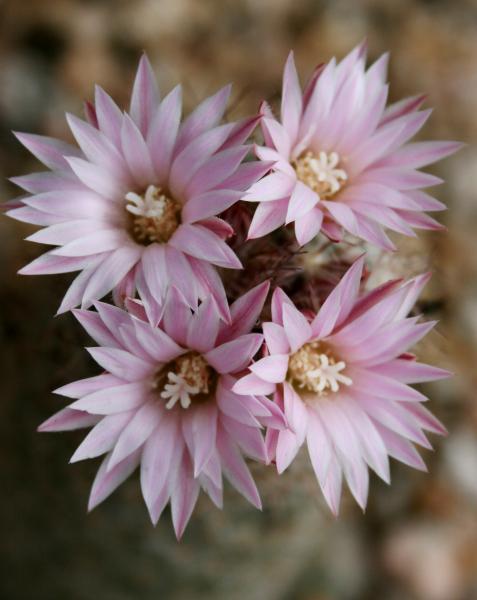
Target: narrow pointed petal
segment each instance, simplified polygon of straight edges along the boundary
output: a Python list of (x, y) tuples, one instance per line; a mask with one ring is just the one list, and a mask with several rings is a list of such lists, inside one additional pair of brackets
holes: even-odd
[(267, 297), (270, 286), (269, 281), (265, 281), (238, 298), (230, 307), (231, 319), (231, 324), (222, 326), (218, 339), (220, 343), (227, 341), (244, 334), (250, 332), (257, 322)]
[(88, 434), (70, 459), (70, 463), (72, 463), (90, 458), (94, 458), (112, 450), (118, 439), (122, 431), (132, 417), (132, 413), (120, 413), (103, 418)]
[(288, 132), (293, 142), (297, 136), (302, 110), (302, 95), (294, 60), (293, 52), (290, 52), (285, 67), (283, 78), (283, 87), (281, 107), (281, 118), (283, 125)]
[(102, 415), (107, 415), (125, 412), (137, 409), (147, 401), (148, 397), (148, 390), (143, 382), (132, 382), (96, 391), (86, 395), (72, 404), (70, 408), (86, 411), (93, 414)]
[(130, 382), (140, 381), (153, 372), (155, 365), (138, 358), (123, 350), (115, 348), (99, 347), (86, 348), (95, 361), (106, 370), (113, 374)]
[(37, 431), (42, 432), (68, 431), (90, 427), (96, 424), (101, 418), (100, 416), (90, 414), (86, 412), (72, 409), (67, 407), (62, 409), (38, 426)]
[(124, 155), (131, 174), (136, 184), (145, 188), (150, 184), (156, 180), (149, 150), (145, 140), (139, 129), (129, 115), (125, 114), (123, 118), (121, 132), (121, 143), (123, 155)]
[(194, 316), (190, 319), (187, 334), (187, 347), (192, 348), (202, 353), (207, 352), (214, 348), (219, 329), (220, 318), (213, 300), (209, 297), (202, 302)]
[(280, 383), (284, 381), (288, 367), (288, 354), (273, 354), (265, 357), (250, 365), (250, 370), (262, 379), (272, 383)]
[(305, 343), (310, 340), (312, 333), (312, 329), (306, 318), (293, 306), (284, 303), (283, 308), (283, 322), (284, 330), (290, 344), (291, 351), (295, 352)]
[(169, 242), (172, 246), (181, 251), (192, 256), (212, 263), (225, 268), (241, 268), (241, 263), (229, 246), (216, 235), (206, 228), (199, 225), (187, 225), (183, 224), (178, 228)]
[(130, 108), (131, 115), (137, 125), (143, 134), (146, 134), (153, 118), (159, 102), (159, 92), (156, 79), (150, 63), (145, 54), (141, 57), (134, 83), (131, 99)]
[(241, 370), (247, 367), (251, 359), (257, 352), (263, 340), (263, 336), (259, 334), (245, 334), (231, 341), (223, 343), (205, 354), (204, 356), (211, 366), (219, 373), (233, 373)]
[(107, 469), (109, 471), (119, 464), (145, 442), (149, 436), (159, 423), (161, 416), (161, 411), (159, 410), (156, 402), (152, 401), (144, 405), (140, 408), (122, 431), (111, 455)]
[(32, 134), (14, 132), (14, 134), (21, 143), (37, 158), (46, 166), (53, 170), (57, 169), (62, 170), (69, 169), (69, 165), (65, 158), (67, 156), (74, 156), (79, 157), (83, 155), (80, 150), (64, 142), (48, 137)]
[(240, 453), (235, 445), (230, 439), (229, 434), (220, 428), (218, 432), (217, 442), (223, 469), (226, 477), (230, 482), (252, 505), (261, 510), (262, 505), (258, 491), (248, 468)]
[(258, 205), (255, 211), (248, 233), (248, 239), (256, 239), (262, 237), (275, 230), (285, 223), (286, 216), (288, 208), (288, 199), (284, 197), (284, 199), (271, 202), (263, 202)]
[(182, 107), (182, 91), (180, 86), (177, 86), (164, 98), (159, 107), (149, 130), (147, 138), (147, 143), (150, 153), (153, 165), (158, 178), (158, 181), (164, 185), (167, 183), (168, 173), (172, 158), (180, 122)]
[(252, 395), (269, 394), (275, 392), (275, 384), (270, 383), (263, 380), (252, 372), (237, 381), (233, 387), (233, 391), (238, 394)]
[(231, 90), (231, 86), (227, 85), (212, 96), (203, 101), (189, 116), (184, 122), (180, 130), (177, 142), (177, 152), (179, 152), (188, 144), (206, 130), (215, 126), (222, 119)]
[(297, 181), (294, 189), (291, 195), (286, 216), (286, 224), (290, 223), (301, 217), (305, 216), (308, 213), (319, 203), (319, 196), (309, 187), (300, 181)]
[(88, 511), (92, 510), (103, 501), (122, 483), (129, 477), (139, 464), (141, 455), (141, 448), (139, 448), (111, 470), (107, 470), (110, 457), (110, 453), (106, 456), (101, 465), (92, 486), (88, 504)]
[(184, 532), (186, 526), (191, 516), (196, 503), (200, 489), (199, 482), (193, 476), (191, 461), (187, 452), (184, 452), (178, 474), (175, 486), (171, 494), (171, 510), (174, 529), (178, 540), (180, 540)]

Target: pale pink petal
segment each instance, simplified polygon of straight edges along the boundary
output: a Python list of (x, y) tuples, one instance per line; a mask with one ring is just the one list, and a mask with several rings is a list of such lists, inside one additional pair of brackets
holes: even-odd
[(357, 298), (364, 264), (364, 258), (360, 257), (353, 264), (343, 277), (340, 282), (330, 294), (320, 309), (317, 315), (311, 325), (314, 337), (325, 337), (330, 334), (334, 327), (344, 322), (350, 313)]
[(149, 323), (138, 320), (134, 320), (135, 332), (138, 340), (141, 344), (148, 352), (151, 357), (151, 362), (155, 362), (166, 363), (175, 358), (184, 352), (183, 348), (178, 345), (175, 341), (161, 329), (153, 326)]
[(105, 229), (84, 235), (60, 247), (53, 250), (52, 253), (61, 256), (68, 256), (72, 257), (83, 256), (88, 256), (117, 249), (123, 245), (131, 242), (126, 232), (116, 229)]
[(171, 510), (174, 529), (178, 540), (182, 537), (185, 528), (191, 516), (197, 500), (200, 489), (199, 482), (193, 476), (192, 464), (188, 453), (184, 452), (177, 476), (176, 482), (173, 490), (171, 494)]
[(316, 206), (320, 199), (318, 195), (309, 187), (300, 181), (297, 181), (294, 189), (291, 195), (286, 216), (286, 222), (287, 224), (307, 214)]
[(271, 354), (288, 354), (290, 351), (290, 346), (283, 327), (273, 322), (264, 322), (262, 326), (264, 337), (267, 347)]
[(201, 287), (200, 297), (205, 298), (209, 293), (213, 296), (221, 317), (223, 321), (230, 322), (230, 315), (228, 303), (226, 298), (224, 286), (222, 280), (214, 267), (206, 262), (191, 257), (187, 258), (192, 267), (197, 282)]
[(81, 325), (97, 344), (103, 346), (116, 347), (120, 346), (117, 339), (106, 326), (98, 313), (88, 310), (82, 310), (74, 309), (72, 312)]
[(103, 374), (79, 380), (56, 389), (53, 393), (62, 395), (71, 398), (81, 398), (81, 397), (99, 390), (125, 383), (123, 380), (108, 373), (103, 373)]
[(286, 216), (288, 208), (288, 199), (284, 197), (284, 199), (271, 202), (264, 202), (259, 204), (256, 209), (248, 233), (248, 239), (254, 239), (262, 237), (273, 231), (285, 223)]
[(86, 411), (93, 414), (104, 415), (119, 413), (136, 409), (143, 405), (147, 400), (150, 393), (143, 381), (127, 383), (99, 390), (86, 395), (72, 404), (70, 408)]
[(233, 387), (233, 391), (238, 394), (250, 395), (263, 394), (269, 394), (275, 392), (275, 384), (270, 383), (263, 380), (253, 373), (250, 373), (237, 381)]
[(217, 433), (217, 444), (224, 473), (227, 478), (234, 487), (252, 504), (260, 510), (262, 506), (258, 491), (248, 468), (236, 446), (232, 441), (227, 433), (220, 427)]
[(139, 381), (152, 374), (154, 367), (154, 363), (149, 363), (132, 355), (127, 351), (115, 348), (100, 347), (86, 348), (96, 362), (105, 369), (113, 374), (130, 382)]
[(129, 477), (139, 464), (141, 456), (141, 448), (139, 448), (111, 470), (106, 470), (110, 459), (110, 454), (107, 455), (100, 467), (93, 483), (88, 503), (88, 510), (90, 511), (103, 501), (122, 483)]
[(100, 86), (96, 86), (95, 91), (95, 104), (96, 112), (99, 128), (106, 137), (118, 148), (120, 147), (121, 143), (120, 136), (122, 116), (121, 111), (111, 98)]
[(185, 189), (184, 194), (187, 199), (200, 195), (218, 186), (229, 176), (234, 172), (245, 157), (248, 154), (250, 147), (246, 145), (233, 147), (215, 154), (202, 166), (197, 171), (190, 180)]
[(231, 90), (231, 85), (228, 85), (221, 89), (214, 95), (204, 100), (187, 118), (181, 127), (177, 142), (176, 152), (179, 152), (189, 143), (205, 131), (216, 126), (222, 118)]
[(46, 166), (53, 170), (57, 169), (62, 170), (69, 169), (69, 165), (65, 158), (67, 156), (82, 156), (81, 151), (75, 147), (62, 141), (53, 138), (32, 134), (17, 132), (13, 132), (19, 141), (37, 158)]
[(214, 154), (227, 138), (233, 126), (232, 124), (225, 124), (206, 131), (192, 141), (178, 154), (173, 159), (170, 170), (169, 177), (169, 185), (170, 191), (174, 197), (183, 198), (186, 187), (198, 169), (208, 161), (210, 157)]
[(283, 78), (283, 86), (281, 108), (281, 117), (282, 123), (289, 134), (292, 142), (296, 139), (302, 111), (302, 95), (295, 65), (293, 52), (290, 52), (285, 66)]
[(135, 79), (131, 97), (130, 110), (131, 115), (137, 125), (143, 134), (146, 134), (153, 118), (159, 102), (159, 92), (156, 79), (150, 63), (144, 53), (140, 60)]
[(194, 477), (197, 477), (202, 472), (216, 448), (217, 410), (216, 406), (212, 403), (205, 403), (194, 410), (192, 420), (192, 432), (194, 440), (194, 452), (193, 457)]
[(67, 114), (67, 118), (68, 124), (75, 138), (87, 159), (91, 162), (96, 164), (106, 169), (111, 170), (116, 177), (127, 184), (127, 176), (125, 173), (126, 165), (122, 157), (112, 142), (98, 129), (70, 114)]
[(120, 413), (105, 417), (90, 431), (73, 455), (70, 460), (71, 463), (90, 458), (94, 458), (112, 450), (124, 428), (132, 417), (132, 413)]
[(195, 276), (187, 257), (180, 251), (169, 245), (165, 245), (165, 260), (167, 264), (167, 271), (172, 274), (173, 278), (174, 284), (181, 293), (188, 305), (195, 310), (197, 307), (197, 300), (199, 293)]
[(241, 268), (241, 263), (229, 246), (217, 236), (207, 229), (199, 225), (183, 224), (176, 231), (170, 240), (169, 244), (181, 251), (200, 259), (225, 268)]
[(320, 231), (323, 220), (323, 213), (319, 208), (315, 208), (295, 220), (295, 233), (298, 243), (302, 246), (311, 241)]
[(262, 179), (261, 179), (250, 187), (242, 198), (244, 201), (261, 202), (268, 202), (278, 200), (290, 195), (295, 187), (296, 181), (293, 177), (280, 172), (273, 172)]
[(113, 174), (103, 167), (90, 163), (82, 158), (68, 157), (67, 162), (82, 183), (92, 190), (106, 198), (115, 200), (123, 198), (128, 191), (127, 186), (116, 178)]
[(227, 139), (219, 149), (221, 151), (234, 146), (243, 144), (249, 138), (260, 121), (260, 115), (255, 115), (251, 117), (246, 117), (237, 122), (236, 122)]
[(264, 117), (261, 121), (262, 130), (268, 146), (268, 140), (285, 159), (289, 158), (293, 141), (288, 131), (279, 122), (272, 118)]
[(83, 294), (82, 304), (87, 306), (96, 299), (100, 299), (110, 291), (123, 279), (134, 266), (140, 258), (141, 251), (140, 247), (131, 245), (125, 247), (119, 248), (106, 257), (96, 269), (90, 278)]
[(96, 415), (92, 415), (86, 412), (72, 409), (67, 407), (62, 409), (38, 426), (37, 431), (42, 432), (46, 432), (67, 431), (85, 428), (95, 425), (102, 417)]
[(246, 334), (235, 339), (224, 343), (207, 352), (204, 356), (211, 366), (219, 373), (233, 373), (241, 370), (247, 367), (251, 359), (257, 352), (263, 340), (263, 336), (259, 334)]
[(230, 418), (221, 413), (220, 418), (221, 424), (233, 440), (248, 457), (261, 462), (266, 463), (267, 457), (266, 449), (262, 435), (258, 426), (249, 426)]
[(275, 457), (278, 473), (282, 474), (295, 458), (300, 448), (300, 444), (297, 435), (289, 429), (287, 429), (278, 432), (277, 444), (275, 452)]
[(169, 290), (165, 306), (162, 323), (167, 334), (180, 345), (186, 346), (188, 324), (192, 317), (191, 309), (186, 304), (183, 298), (174, 285)]
[(177, 443), (179, 436), (179, 422), (175, 415), (171, 414), (165, 414), (162, 419), (161, 423), (149, 437), (145, 444), (141, 459), (141, 467), (140, 480), (142, 493), (154, 524), (156, 523), (162, 510), (156, 510), (161, 507), (155, 506), (158, 497), (165, 488), (168, 489), (168, 481), (171, 468), (175, 468), (174, 462), (175, 448), (182, 446)]
[(146, 188), (152, 182), (154, 182), (156, 178), (153, 167), (149, 150), (143, 135), (129, 115), (125, 114), (123, 117), (121, 132), (121, 147), (134, 182), (139, 186)]
[(280, 383), (284, 381), (288, 368), (288, 354), (274, 354), (265, 357), (250, 365), (249, 369), (263, 380), (273, 383)]
[(236, 394), (227, 388), (220, 379), (217, 389), (216, 397), (218, 406), (221, 412), (234, 420), (249, 426), (260, 427), (260, 423), (245, 404), (241, 400), (242, 396)]
[(191, 223), (215, 215), (219, 214), (229, 208), (239, 200), (242, 192), (224, 189), (209, 191), (193, 197), (185, 203), (182, 213), (182, 222), (187, 223)]
[(402, 462), (407, 465), (419, 470), (426, 472), (427, 468), (422, 458), (414, 447), (409, 441), (378, 423), (373, 424), (383, 440), (387, 451), (390, 456)]
[(112, 453), (106, 470), (110, 471), (144, 443), (160, 421), (161, 415), (161, 411), (158, 409), (157, 402), (152, 401), (143, 405), (135, 414), (121, 433)]
[(241, 164), (233, 174), (228, 177), (222, 182), (221, 187), (225, 189), (229, 189), (245, 191), (256, 182), (268, 173), (272, 166), (272, 163), (265, 161), (254, 161)]
[(271, 302), (272, 318), (273, 322), (283, 326), (283, 309), (284, 305), (288, 305), (294, 308), (293, 302), (281, 288), (276, 288), (273, 293)]
[(230, 307), (231, 319), (231, 323), (222, 325), (217, 342), (222, 343), (249, 332), (253, 329), (258, 320), (268, 294), (270, 283), (266, 280), (238, 298)]
[(213, 299), (209, 297), (202, 302), (194, 315), (189, 321), (187, 333), (187, 347), (191, 348), (201, 353), (207, 352), (214, 348), (219, 329), (220, 318)]
[(373, 367), (373, 371), (393, 378), (407, 384), (412, 384), (438, 380), (450, 377), (452, 373), (446, 370), (429, 365), (407, 360), (398, 359)]
[(285, 303), (282, 308), (283, 312), (283, 322), (284, 330), (290, 344), (291, 352), (295, 352), (305, 343), (310, 340), (312, 333), (312, 329), (309, 323), (302, 313), (295, 308), (295, 307)]
[(147, 137), (147, 143), (150, 153), (153, 165), (159, 181), (163, 185), (167, 184), (168, 173), (173, 153), (181, 116), (182, 106), (182, 91), (180, 86), (176, 86), (164, 99), (160, 105), (149, 129)]

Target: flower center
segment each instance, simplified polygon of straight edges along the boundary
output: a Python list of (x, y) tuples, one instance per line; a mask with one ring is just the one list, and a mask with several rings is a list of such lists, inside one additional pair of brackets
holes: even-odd
[(319, 195), (320, 199), (330, 199), (343, 187), (348, 177), (346, 171), (338, 167), (340, 160), (339, 155), (335, 152), (328, 153), (321, 151), (317, 156), (309, 150), (294, 161), (292, 164), (296, 172), (297, 178), (304, 183)]
[(330, 352), (319, 341), (305, 343), (301, 348), (290, 357), (287, 379), (294, 387), (299, 389), (317, 393), (320, 397), (326, 395), (330, 392), (338, 392), (341, 383), (347, 386), (352, 385), (352, 380), (341, 372), (346, 368), (346, 364), (343, 360), (337, 362)]
[(180, 217), (181, 207), (180, 203), (166, 195), (161, 188), (150, 184), (145, 192), (142, 196), (134, 192), (128, 192), (125, 197), (127, 203), (125, 207), (129, 214), (130, 218), (130, 232), (135, 241), (144, 245), (148, 245), (154, 242), (164, 243), (168, 241), (176, 230), (180, 223)]
[(154, 380), (153, 387), (159, 391), (159, 396), (166, 401), (166, 409), (171, 409), (179, 402), (182, 409), (187, 409), (192, 402), (203, 401), (209, 398), (214, 391), (217, 381), (217, 375), (199, 352), (191, 351), (172, 361), (158, 372)]

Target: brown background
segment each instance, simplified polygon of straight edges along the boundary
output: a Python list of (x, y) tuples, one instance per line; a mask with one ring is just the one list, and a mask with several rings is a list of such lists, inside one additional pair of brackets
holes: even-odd
[(377, 278), (431, 268), (437, 273), (420, 306), (426, 314), (441, 321), (437, 331), (422, 348), (428, 359), (457, 371), (455, 379), (427, 387), (432, 407), (451, 431), (447, 440), (435, 439), (436, 453), (425, 452), (431, 474), (422, 474), (395, 463), (391, 488), (373, 478), (366, 516), (345, 496), (340, 520), (330, 518), (304, 460), (281, 478), (259, 469), (257, 476), (267, 506), (261, 515), (229, 490), (223, 514), (202, 499), (181, 544), (175, 543), (167, 514), (155, 530), (151, 527), (134, 477), (90, 516), (86, 515), (87, 492), (97, 466), (93, 461), (68, 466), (68, 459), (83, 434), (36, 435), (36, 425), (64, 404), (49, 391), (67, 382), (95, 372), (81, 348), (88, 340), (69, 315), (52, 319), (69, 277), (22, 278), (14, 273), (42, 248), (22, 241), (33, 229), (3, 218), (0, 222), (0, 334), (1, 338), (0, 451), (1, 486), (0, 501), (0, 597), (13, 600), (229, 599), (291, 600), (366, 599), (469, 600), (477, 596), (477, 413), (475, 368), (477, 349), (477, 174), (476, 170), (477, 102), (477, 3), (472, 1), (364, 0), (140, 0), (132, 1), (2, 0), (0, 4), (0, 192), (5, 200), (16, 193), (5, 178), (38, 169), (38, 165), (13, 138), (11, 129), (68, 137), (63, 112), (80, 113), (82, 98), (91, 98), (94, 83), (100, 83), (124, 106), (140, 51), (146, 48), (165, 92), (182, 80), (189, 106), (229, 81), (233, 81), (237, 115), (255, 111), (261, 98), (279, 96), (282, 65), (290, 48), (294, 48), (302, 78), (310, 73), (315, 64), (336, 55), (340, 58), (366, 35), (372, 60), (388, 49), (392, 54), (390, 77), (392, 99), (425, 91), (435, 112), (422, 135), (430, 139), (461, 139), (470, 145), (432, 170), (447, 179), (435, 194), (450, 207), (442, 219), (450, 232), (419, 236), (419, 242), (403, 240), (399, 256), (382, 260)]

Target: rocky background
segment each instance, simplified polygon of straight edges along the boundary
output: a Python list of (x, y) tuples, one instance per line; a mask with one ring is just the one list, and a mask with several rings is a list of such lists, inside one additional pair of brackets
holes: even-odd
[(470, 145), (432, 170), (447, 180), (435, 193), (450, 209), (440, 217), (450, 230), (400, 242), (401, 255), (377, 258), (376, 282), (396, 274), (410, 275), (432, 267), (436, 274), (419, 307), (427, 315), (441, 323), (420, 351), (428, 360), (457, 372), (453, 380), (428, 386), (432, 408), (450, 430), (448, 439), (434, 439), (435, 453), (425, 452), (430, 474), (417, 473), (395, 462), (391, 488), (373, 477), (366, 515), (345, 495), (340, 519), (331, 518), (303, 456), (282, 478), (260, 468), (256, 473), (266, 506), (262, 515), (229, 489), (223, 513), (202, 499), (180, 545), (175, 542), (167, 514), (155, 530), (150, 524), (134, 477), (88, 517), (86, 513), (88, 490), (97, 466), (93, 461), (69, 466), (67, 462), (83, 433), (39, 435), (34, 428), (64, 403), (50, 391), (67, 382), (96, 372), (82, 348), (88, 340), (70, 315), (52, 318), (70, 276), (32, 278), (16, 276), (16, 270), (43, 251), (40, 246), (21, 241), (33, 228), (0, 218), (0, 330), (2, 375), (0, 381), (0, 521), (0, 598), (8, 600), (159, 600), (336, 600), (470, 600), (477, 597), (477, 235), (477, 116), (477, 2), (469, 0), (0, 0), (0, 196), (6, 200), (17, 193), (5, 178), (38, 169), (38, 165), (11, 135), (12, 128), (68, 138), (64, 111), (79, 113), (97, 81), (125, 106), (137, 59), (145, 48), (166, 91), (182, 80), (189, 105), (229, 81), (234, 81), (234, 113), (245, 115), (256, 110), (261, 97), (275, 98), (279, 95), (282, 66), (291, 47), (304, 78), (317, 63), (346, 53), (364, 37), (368, 37), (371, 60), (388, 49), (392, 55), (390, 76), (392, 99), (425, 91), (435, 111), (421, 137), (464, 140)]

